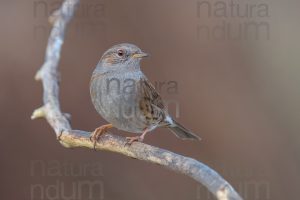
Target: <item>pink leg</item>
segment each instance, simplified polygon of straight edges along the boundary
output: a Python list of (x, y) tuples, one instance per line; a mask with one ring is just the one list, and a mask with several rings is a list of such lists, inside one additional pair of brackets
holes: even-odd
[(137, 141), (138, 142), (143, 142), (145, 136), (148, 132), (148, 129), (145, 129), (143, 133), (141, 134), (143, 135), (131, 137), (126, 137), (127, 142), (126, 143), (125, 145), (131, 145), (132, 143)]
[(96, 145), (101, 136), (107, 132), (107, 131), (113, 127), (112, 124), (105, 124), (107, 125), (103, 125), (95, 129), (95, 131), (91, 134), (90, 139), (93, 143), (94, 147), (94, 150), (96, 150)]

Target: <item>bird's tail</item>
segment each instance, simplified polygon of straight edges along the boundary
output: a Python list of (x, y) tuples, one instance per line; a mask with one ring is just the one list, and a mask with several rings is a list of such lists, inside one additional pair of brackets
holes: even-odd
[(173, 123), (167, 127), (179, 138), (182, 139), (186, 140), (185, 139), (197, 140), (201, 140), (201, 138), (184, 127), (177, 122), (173, 120)]

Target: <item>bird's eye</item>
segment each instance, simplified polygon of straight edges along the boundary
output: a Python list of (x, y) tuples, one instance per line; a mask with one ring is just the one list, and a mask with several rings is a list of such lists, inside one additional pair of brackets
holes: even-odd
[(123, 57), (125, 53), (124, 50), (120, 49), (117, 51), (118, 56)]

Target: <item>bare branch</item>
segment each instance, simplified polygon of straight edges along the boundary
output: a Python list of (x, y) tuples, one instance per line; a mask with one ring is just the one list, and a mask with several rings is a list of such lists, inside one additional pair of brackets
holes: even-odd
[[(67, 24), (71, 19), (80, 0), (65, 0), (60, 9), (54, 12), (53, 16), (50, 17), (50, 21), (53, 26), (48, 42), (46, 53), (45, 62), (34, 79), (42, 81), (44, 92), (43, 97), (44, 105), (34, 111), (31, 118), (34, 119), (44, 117), (54, 130), (61, 144), (68, 148), (83, 147), (93, 149), (94, 147), (89, 137), (91, 133), (72, 129), (69, 122), (70, 115), (61, 112), (59, 100), (59, 80), (58, 65), (60, 58), (61, 49), (64, 39), (64, 35)], [(130, 146), (126, 145), (126, 139), (109, 133), (104, 135), (96, 146), (96, 150), (104, 150), (118, 153), (123, 155), (163, 166), (178, 173), (184, 174), (192, 178), (202, 184), (220, 200), (240, 200), (242, 199), (236, 192), (229, 183), (222, 178), (219, 174), (207, 166), (194, 159), (173, 153), (169, 151), (142, 143), (136, 142)]]

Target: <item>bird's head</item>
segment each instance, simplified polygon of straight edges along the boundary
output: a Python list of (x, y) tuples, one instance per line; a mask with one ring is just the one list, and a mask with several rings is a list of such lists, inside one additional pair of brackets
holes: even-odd
[(108, 68), (117, 68), (132, 67), (139, 66), (141, 59), (148, 56), (149, 55), (145, 53), (139, 48), (135, 45), (127, 43), (123, 43), (114, 46), (107, 50), (103, 55), (101, 59), (99, 64), (103, 67)]

